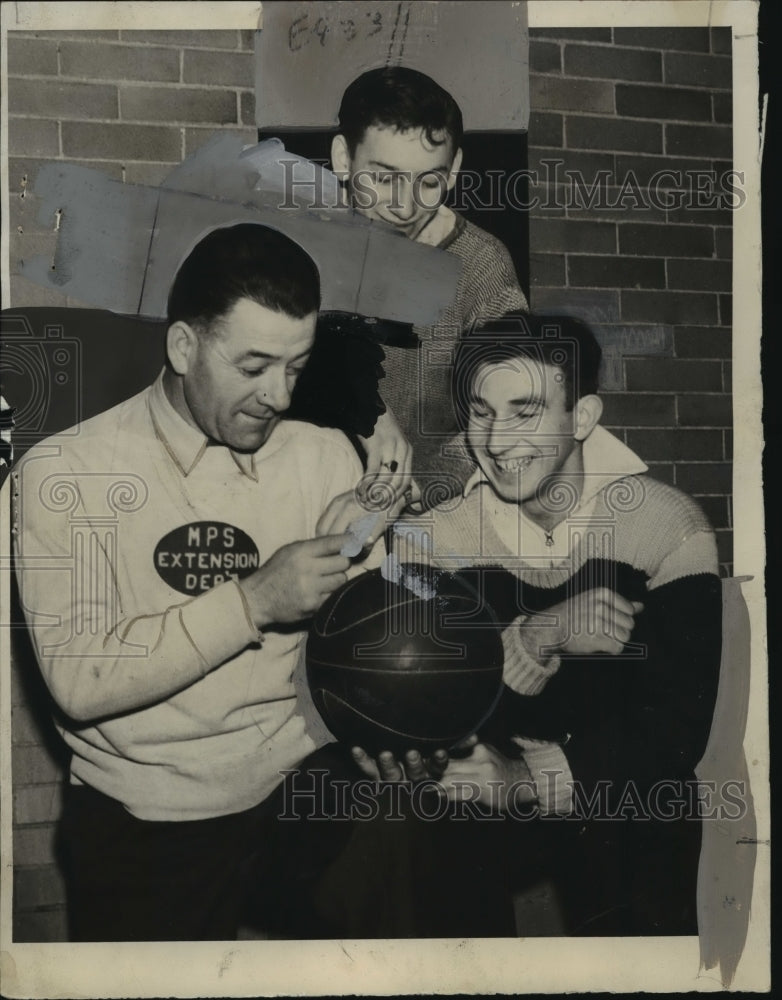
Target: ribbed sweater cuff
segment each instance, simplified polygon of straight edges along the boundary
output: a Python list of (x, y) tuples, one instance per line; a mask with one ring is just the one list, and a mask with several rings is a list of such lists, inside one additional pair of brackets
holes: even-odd
[(523, 750), (523, 757), (536, 787), (541, 815), (568, 815), (572, 810), (572, 774), (566, 757), (559, 743), (516, 737), (512, 740)]
[(547, 682), (558, 670), (561, 662), (559, 655), (555, 654), (545, 659), (537, 659), (525, 648), (521, 640), (521, 631), (524, 627), (525, 617), (521, 616), (511, 623), (502, 633), (504, 652), (504, 682), (515, 692), (522, 695), (537, 695), (543, 690)]

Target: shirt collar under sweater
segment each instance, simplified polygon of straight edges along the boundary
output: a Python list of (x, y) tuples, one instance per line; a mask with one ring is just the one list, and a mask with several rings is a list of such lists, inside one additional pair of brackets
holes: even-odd
[[(149, 406), (152, 422), (157, 436), (183, 476), (187, 477), (198, 464), (209, 446), (224, 447), (220, 445), (213, 445), (209, 438), (190, 424), (176, 411), (166, 395), (163, 384), (162, 372), (150, 388)], [(242, 473), (253, 480), (257, 480), (254, 454), (242, 453), (227, 449)]]
[(506, 547), (515, 555), (523, 555), (525, 562), (540, 562), (551, 566), (568, 558), (570, 546), (569, 522), (574, 516), (584, 520), (591, 515), (597, 495), (609, 484), (628, 476), (642, 474), (649, 470), (646, 464), (629, 448), (614, 435), (601, 426), (596, 426), (583, 445), (584, 476), (582, 492), (576, 505), (561, 522), (548, 532), (525, 515), (518, 504), (504, 501), (494, 493), (479, 466), (464, 485), (464, 496), (483, 485), (481, 500), (483, 511), (491, 520), (492, 528)]

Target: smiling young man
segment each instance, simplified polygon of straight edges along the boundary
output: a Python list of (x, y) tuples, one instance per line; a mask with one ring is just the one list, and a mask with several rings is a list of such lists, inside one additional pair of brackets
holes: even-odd
[[(353, 81), (345, 91), (339, 110), (339, 127), (331, 148), (332, 169), (344, 182), (347, 200), (356, 210), (379, 224), (390, 226), (406, 238), (444, 250), (459, 259), (462, 268), (453, 299), (434, 327), (418, 328), (419, 349), (385, 344), (385, 377), (380, 388), (388, 412), (378, 419), (374, 436), (364, 440), (371, 472), (384, 461), (402, 459), (419, 479), (425, 494), (438, 495), (432, 478), (440, 480), (440, 497), (451, 492), (470, 464), (444, 452), (444, 446), (458, 430), (450, 395), (450, 358), (463, 331), (513, 310), (528, 308), (506, 247), (497, 239), (443, 204), (462, 166), (462, 114), (453, 97), (428, 76), (410, 68), (393, 66), (370, 70)], [(413, 451), (398, 445), (400, 429)]]
[(40, 444), (27, 455), (17, 471), (17, 564), (22, 600), (42, 673), (56, 704), (56, 726), (73, 754), (61, 830), (72, 940), (222, 939), (235, 936), (249, 855), (266, 847), (262, 832), (276, 812), (267, 806), (286, 769), (295, 767), (316, 747), (293, 686), (305, 619), (347, 578), (351, 535), (336, 530), (343, 502), (362, 473), (354, 450), (339, 432), (281, 419), (312, 345), (320, 299), (319, 275), (310, 257), (286, 236), (262, 225), (242, 224), (210, 232), (190, 252), (177, 273), (169, 298), (166, 368), (151, 387), (115, 407)]
[[(678, 490), (649, 476), (643, 461), (599, 423), (603, 405), (597, 393), (601, 350), (589, 328), (571, 317), (518, 315), (491, 323), (461, 341), (454, 370), (454, 393), (476, 468), (458, 505), (450, 502), (421, 520), (396, 526), (398, 559), (422, 559), (446, 568), (480, 567), (485, 595), (504, 624), (504, 691), (498, 707), (468, 755), (434, 761), (445, 791), (453, 798), (470, 797), (512, 820), (522, 805), (526, 822), (511, 823), (508, 855), (517, 874), (552, 874), (559, 886), (571, 934), (694, 934), (700, 827), (694, 773), (709, 736), (721, 656), (721, 594), (714, 532), (697, 504)], [(442, 864), (447, 843), (423, 826), (419, 853)], [(542, 841), (551, 851), (545, 868), (530, 860)], [(396, 761), (379, 761), (382, 778), (400, 777)], [(360, 753), (357, 758), (369, 774), (377, 766)], [(416, 757), (406, 765), (418, 777), (423, 763)], [(530, 821), (529, 798), (534, 799), (537, 823)]]

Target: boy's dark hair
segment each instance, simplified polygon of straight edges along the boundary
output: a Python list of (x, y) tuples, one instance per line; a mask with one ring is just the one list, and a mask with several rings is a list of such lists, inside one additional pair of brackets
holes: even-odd
[[(428, 142), (435, 146), (451, 140), (454, 155), (462, 143), (463, 125), (461, 110), (452, 96), (429, 77), (418, 71), (400, 66), (390, 66), (367, 71), (352, 82), (344, 92), (339, 111), (339, 133), (345, 137), (349, 153), (353, 156), (367, 129), (372, 126), (384, 126), (399, 131), (422, 129)], [(439, 138), (438, 133), (447, 133), (448, 139)]]
[(168, 297), (168, 325), (180, 320), (206, 330), (217, 319), (227, 314), (239, 299), (247, 298), (269, 309), (299, 319), (318, 311), (320, 304), (320, 277), (315, 263), (299, 245), (281, 232), (257, 223), (244, 223), (212, 231), (195, 246), (179, 268)]
[(492, 321), (465, 334), (458, 346), (453, 371), (453, 397), (460, 425), (466, 429), (469, 417), (469, 407), (478, 370), (484, 365), (521, 359), (526, 359), (559, 369), (563, 373), (566, 408), (571, 411), (579, 398), (598, 392), (598, 376), (602, 353), (600, 346), (590, 328), (581, 320), (569, 316), (513, 313)]

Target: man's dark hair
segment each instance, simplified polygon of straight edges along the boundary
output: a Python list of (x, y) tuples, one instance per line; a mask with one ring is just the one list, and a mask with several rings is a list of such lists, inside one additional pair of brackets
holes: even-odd
[(558, 369), (563, 373), (566, 408), (572, 411), (577, 399), (598, 392), (598, 376), (602, 352), (593, 332), (583, 321), (570, 316), (512, 313), (490, 322), (465, 334), (458, 346), (453, 371), (453, 396), (460, 425), (465, 429), (469, 418), (469, 407), (478, 370), (485, 365), (524, 359)]
[[(339, 111), (339, 131), (345, 138), (351, 158), (369, 126), (389, 127), (397, 131), (421, 129), (429, 143), (436, 146), (451, 140), (454, 154), (461, 145), (463, 134), (462, 113), (453, 97), (428, 76), (415, 70), (399, 66), (389, 66), (365, 72), (350, 84), (344, 93)], [(443, 132), (447, 133), (448, 140), (438, 136)]]
[(316, 264), (301, 247), (281, 232), (257, 223), (243, 223), (212, 231), (195, 246), (180, 267), (170, 290), (168, 301), (168, 325), (181, 320), (205, 330), (217, 319), (227, 314), (240, 299), (247, 298), (269, 309), (299, 319), (318, 311), (320, 304), (320, 280)]

